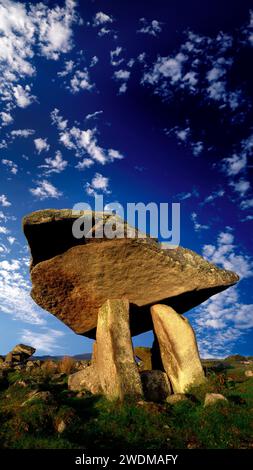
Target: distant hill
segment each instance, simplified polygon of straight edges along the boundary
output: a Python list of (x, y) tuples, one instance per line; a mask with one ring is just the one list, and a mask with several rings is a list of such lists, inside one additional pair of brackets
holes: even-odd
[[(58, 361), (62, 359), (62, 358), (67, 355), (56, 356), (52, 356), (50, 355), (38, 356), (36, 355), (31, 358), (33, 360), (43, 360), (43, 361), (47, 360), (51, 360)], [(86, 354), (81, 354), (73, 356), (70, 356), (74, 359), (78, 361), (79, 360), (90, 360), (92, 355), (91, 353), (84, 353)]]
[(224, 360), (229, 362), (233, 361), (231, 362), (237, 361), (235, 362), (240, 361), (246, 361), (247, 359), (247, 357), (237, 354), (233, 355), (231, 355), (225, 358)]

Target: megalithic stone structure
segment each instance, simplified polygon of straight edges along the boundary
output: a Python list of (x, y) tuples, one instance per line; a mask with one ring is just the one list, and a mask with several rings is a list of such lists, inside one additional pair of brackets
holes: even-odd
[(159, 343), (161, 358), (164, 368), (170, 380), (172, 387), (174, 393), (185, 393), (190, 385), (198, 385), (204, 382), (205, 378), (199, 355), (197, 344), (194, 332), (189, 322), (184, 316), (180, 315), (168, 306), (159, 304), (151, 307), (151, 313), (157, 338)]
[[(174, 393), (183, 393), (192, 384), (202, 383), (205, 379), (198, 352), (195, 336), (190, 324), (181, 314), (200, 304), (212, 296), (235, 284), (240, 279), (235, 273), (219, 268), (192, 251), (181, 247), (165, 250), (157, 241), (140, 232), (115, 215), (88, 211), (56, 210), (49, 209), (32, 213), (23, 219), (23, 228), (31, 250), (31, 261), (32, 297), (37, 304), (54, 315), (72, 329), (75, 333), (96, 339), (91, 366), (69, 377), (69, 387), (73, 390), (83, 389), (95, 393), (102, 393), (111, 398), (123, 399), (127, 396), (141, 398), (143, 392), (139, 371), (135, 363), (131, 337), (138, 334), (154, 329), (155, 339), (151, 354), (152, 367), (166, 372)], [(73, 224), (81, 217), (91, 221), (90, 231), (81, 238), (74, 238), (72, 231)], [(107, 238), (104, 232), (109, 222), (121, 229), (122, 238)], [(160, 374), (144, 374), (146, 387), (152, 377), (164, 377)], [(100, 230), (101, 238), (93, 238), (97, 226)]]
[(129, 304), (128, 300), (120, 299), (108, 299), (103, 306), (99, 309), (98, 318), (96, 340), (96, 366), (99, 379), (104, 394), (110, 398), (117, 398), (122, 399), (129, 397), (141, 398), (143, 393), (140, 376), (137, 365), (135, 361), (129, 325)]

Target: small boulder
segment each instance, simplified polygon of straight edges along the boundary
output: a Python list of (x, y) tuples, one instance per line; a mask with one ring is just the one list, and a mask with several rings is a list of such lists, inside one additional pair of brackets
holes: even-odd
[(167, 396), (171, 394), (171, 388), (169, 380), (166, 374), (159, 370), (147, 370), (140, 372), (143, 389), (144, 395), (146, 400), (154, 402), (160, 402), (165, 400)]
[(189, 398), (183, 393), (177, 393), (172, 395), (171, 395), (166, 398), (166, 402), (171, 405), (174, 405), (178, 403), (185, 402), (189, 401)]
[(246, 370), (245, 372), (245, 376), (248, 377), (253, 377), (253, 371), (251, 370)]
[(228, 399), (221, 394), (217, 393), (208, 393), (205, 395), (204, 406), (204, 407), (215, 404), (220, 401), (227, 402), (228, 404)]

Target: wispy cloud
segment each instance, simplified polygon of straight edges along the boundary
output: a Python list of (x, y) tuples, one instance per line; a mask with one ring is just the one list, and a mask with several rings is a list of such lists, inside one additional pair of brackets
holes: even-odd
[(63, 349), (63, 347), (56, 343), (65, 335), (62, 331), (44, 327), (39, 331), (27, 329), (23, 329), (21, 332), (21, 341), (25, 343), (31, 345), (36, 348), (36, 354), (46, 353), (49, 354), (55, 353), (59, 353), (59, 350)]
[(62, 192), (57, 189), (52, 183), (46, 180), (42, 180), (37, 182), (37, 186), (34, 188), (30, 188), (29, 190), (33, 196), (34, 196), (40, 200), (44, 200), (49, 198), (53, 198), (58, 199), (61, 195), (62, 197)]

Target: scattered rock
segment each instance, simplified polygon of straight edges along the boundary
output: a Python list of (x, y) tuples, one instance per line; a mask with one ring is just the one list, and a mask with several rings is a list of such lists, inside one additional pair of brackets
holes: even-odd
[(245, 372), (245, 376), (248, 377), (253, 377), (253, 371), (251, 370), (246, 370)]
[(180, 402), (184, 402), (189, 401), (189, 398), (183, 393), (176, 393), (171, 395), (166, 398), (166, 402), (171, 405), (172, 405), (176, 404)]
[(141, 378), (143, 389), (144, 395), (146, 400), (154, 402), (159, 402), (164, 401), (167, 396), (171, 394), (171, 388), (168, 377), (164, 372), (157, 370), (148, 370), (141, 372)]
[(61, 434), (65, 431), (67, 427), (67, 424), (63, 419), (59, 421), (60, 422), (56, 424), (56, 431), (60, 434)]
[(160, 304), (151, 307), (151, 313), (160, 348), (161, 357), (164, 368), (170, 380), (172, 387), (174, 393), (184, 393), (190, 385), (198, 385), (204, 382), (205, 378), (198, 351), (197, 344), (194, 332), (190, 324), (186, 318), (178, 314), (170, 307)]
[(215, 393), (208, 393), (205, 395), (204, 406), (204, 407), (215, 404), (220, 401), (227, 402), (228, 402), (227, 398), (222, 395), (223, 394)]
[[(84, 212), (77, 214), (70, 210), (47, 210), (33, 213), (25, 217), (23, 223), (24, 231), (30, 246), (33, 260), (31, 265), (32, 297), (41, 307), (55, 315), (76, 333), (95, 338), (99, 308), (110, 298), (128, 298), (131, 305), (131, 334), (135, 335), (152, 329), (149, 306), (159, 302), (170, 305), (178, 312), (182, 313), (200, 304), (211, 296), (236, 283), (239, 279), (236, 274), (216, 267), (192, 251), (181, 247), (165, 250), (156, 241), (141, 234), (142, 238), (132, 238), (106, 238), (101, 230), (101, 238), (87, 238), (76, 239), (72, 234), (72, 225), (79, 216), (93, 215), (92, 227), (91, 234), (97, 221), (104, 228), (111, 216), (116, 223), (115, 217), (105, 214)], [(125, 230), (134, 230), (119, 218), (117, 220)]]
[(96, 340), (96, 347), (93, 356), (99, 379), (103, 393), (109, 398), (115, 398), (124, 399), (124, 397), (130, 397), (141, 398), (143, 394), (141, 381), (137, 365), (135, 361), (134, 356), (129, 324), (129, 301), (122, 299), (110, 299), (99, 309), (98, 318)]

